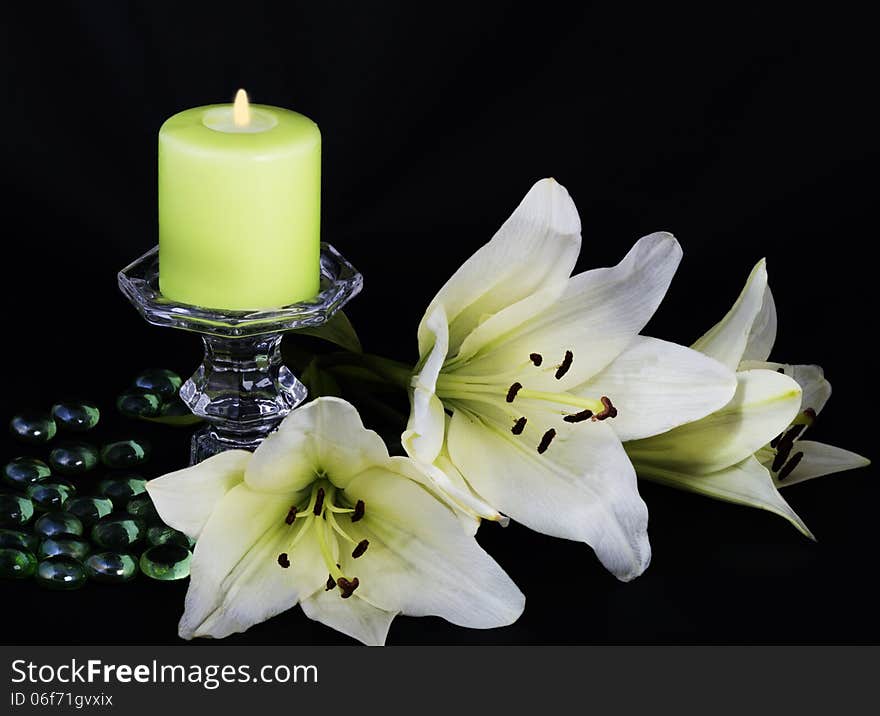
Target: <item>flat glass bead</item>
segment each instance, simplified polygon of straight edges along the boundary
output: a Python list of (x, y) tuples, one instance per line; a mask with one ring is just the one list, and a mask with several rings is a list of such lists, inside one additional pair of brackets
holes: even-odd
[(129, 554), (106, 551), (91, 555), (85, 561), (84, 566), (88, 578), (94, 581), (104, 583), (121, 583), (129, 581), (137, 575), (138, 569), (137, 561)]
[(76, 496), (67, 499), (63, 505), (63, 509), (79, 518), (85, 525), (90, 526), (106, 515), (110, 514), (113, 510), (113, 504), (111, 500), (105, 497), (85, 496)]
[(98, 486), (98, 493), (102, 496), (111, 500), (120, 509), (126, 505), (131, 498), (144, 493), (146, 489), (146, 480), (134, 475), (129, 476), (105, 479), (100, 482)]
[(94, 542), (107, 549), (114, 550), (126, 550), (139, 541), (145, 536), (146, 528), (143, 520), (124, 513), (114, 512), (98, 521), (92, 528), (91, 537)]
[(47, 512), (35, 522), (33, 528), (34, 533), (43, 537), (50, 537), (62, 534), (67, 534), (82, 535), (84, 529), (82, 521), (74, 515), (63, 511)]
[(61, 509), (65, 501), (76, 493), (75, 486), (65, 480), (52, 480), (44, 481), (27, 486), (26, 493), (31, 499), (36, 510), (44, 512)]
[(100, 411), (96, 405), (87, 401), (67, 401), (56, 403), (52, 408), (52, 415), (57, 425), (62, 429), (74, 432), (85, 432), (94, 428), (100, 420)]
[(194, 545), (194, 541), (190, 539), (187, 535), (173, 528), (163, 524), (149, 527), (147, 531), (147, 541), (150, 546), (157, 546), (165, 544), (174, 544), (189, 549)]
[(162, 406), (162, 397), (156, 393), (141, 391), (129, 391), (118, 396), (116, 403), (117, 409), (124, 415), (131, 417), (154, 417), (160, 414)]
[(14, 416), (10, 422), (10, 429), (13, 435), (19, 440), (33, 444), (43, 444), (48, 442), (55, 436), (57, 429), (55, 422), (50, 413), (41, 411), (27, 411)]
[(142, 372), (135, 378), (134, 385), (146, 391), (158, 394), (164, 400), (168, 400), (174, 397), (179, 390), (183, 382), (180, 376), (175, 372), (165, 369), (150, 369)]
[(79, 535), (71, 534), (59, 534), (46, 538), (41, 542), (37, 555), (41, 560), (51, 557), (58, 556), (67, 556), (82, 561), (91, 551), (91, 545), (86, 539)]
[(57, 556), (48, 558), (39, 562), (36, 572), (36, 580), (40, 585), (50, 589), (59, 590), (74, 590), (82, 587), (86, 580), (85, 570), (81, 562), (70, 557), (64, 556)]
[(30, 498), (22, 495), (7, 493), (0, 493), (0, 527), (15, 528), (20, 527), (30, 521), (34, 514), (34, 506)]
[(88, 443), (74, 442), (60, 444), (49, 453), (49, 465), (54, 472), (64, 475), (78, 475), (92, 470), (98, 463), (99, 454), (96, 448)]
[(37, 560), (33, 553), (29, 551), (13, 548), (0, 548), (0, 579), (25, 579), (30, 577), (36, 572), (37, 566)]
[(162, 407), (161, 414), (164, 417), (188, 417), (193, 414), (187, 405), (183, 401), (178, 398), (174, 398), (170, 402), (166, 402)]
[(36, 553), (41, 539), (35, 535), (17, 530), (2, 528), (0, 531), (0, 548), (13, 548)]
[(128, 513), (142, 519), (146, 522), (154, 522), (160, 519), (157, 511), (151, 499), (148, 494), (144, 493), (134, 497), (128, 501), (125, 508)]
[(149, 451), (148, 445), (144, 441), (130, 440), (125, 440), (106, 444), (101, 451), (101, 459), (104, 465), (110, 468), (124, 468), (136, 466), (146, 461)]
[(165, 543), (161, 545), (149, 548), (140, 557), (140, 567), (142, 572), (149, 577), (157, 580), (168, 581), (182, 579), (190, 575), (191, 552), (187, 549), (178, 545)]
[(17, 457), (6, 464), (3, 469), (3, 479), (9, 484), (23, 489), (27, 485), (45, 479), (51, 475), (51, 471), (48, 465), (44, 462), (36, 458), (28, 457)]

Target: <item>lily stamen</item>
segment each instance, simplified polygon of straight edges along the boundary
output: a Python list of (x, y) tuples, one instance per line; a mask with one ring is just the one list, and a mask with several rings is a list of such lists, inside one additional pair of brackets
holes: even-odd
[(323, 487), (317, 489), (316, 498), (313, 508), (313, 515), (318, 516), (323, 512), (323, 505), (325, 496), (325, 492)]
[(351, 544), (355, 544), (355, 540), (348, 535), (339, 525), (332, 513), (325, 513), (325, 519), (334, 531)]
[(352, 550), (351, 556), (356, 559), (363, 555), (366, 551), (369, 545), (369, 541), (367, 539), (363, 539), (358, 543), (353, 551)]
[(571, 350), (566, 350), (563, 361), (558, 367), (554, 376), (559, 381), (568, 372), (573, 362), (573, 354)]
[(351, 519), (352, 522), (356, 522), (363, 518), (365, 514), (365, 504), (363, 500), (358, 500), (355, 506)]
[(552, 429), (547, 430), (542, 437), (541, 441), (537, 448), (537, 452), (542, 455), (548, 448), (550, 444), (556, 435), (556, 430), (551, 428)]

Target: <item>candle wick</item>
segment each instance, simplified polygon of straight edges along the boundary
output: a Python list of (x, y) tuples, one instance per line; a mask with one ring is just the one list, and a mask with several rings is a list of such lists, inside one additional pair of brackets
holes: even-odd
[(244, 127), (249, 126), (251, 119), (250, 107), (247, 92), (243, 89), (239, 89), (236, 94), (233, 106), (233, 124), (237, 127)]

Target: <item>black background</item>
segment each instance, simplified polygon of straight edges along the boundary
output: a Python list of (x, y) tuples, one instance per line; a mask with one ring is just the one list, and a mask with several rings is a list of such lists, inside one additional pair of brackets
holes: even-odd
[[(639, 236), (663, 228), (677, 234), (686, 258), (648, 333), (689, 344), (726, 311), (755, 261), (766, 255), (781, 319), (775, 359), (823, 364), (836, 392), (812, 437), (872, 455), (876, 397), (872, 381), (875, 331), (876, 71), (864, 17), (796, 15), (738, 8), (681, 11), (602, 2), (576, 11), (544, 2), (524, 6), (312, 3), (58, 3), (5, 9), (0, 47), (3, 227), (3, 420), (25, 405), (46, 406), (62, 395), (89, 395), (108, 408), (105, 437), (141, 431), (112, 413), (111, 401), (141, 367), (159, 365), (191, 373), (201, 356), (197, 337), (145, 324), (116, 289), (116, 271), (156, 243), (156, 134), (163, 119), (187, 107), (229, 100), (240, 85), (258, 102), (294, 108), (318, 121), (323, 133), (323, 234), (365, 274), (366, 288), (348, 310), (370, 352), (414, 360), (416, 324), (437, 288), (505, 219), (534, 180), (551, 174), (568, 187), (582, 214), (584, 245), (579, 269), (616, 262)], [(652, 566), (637, 582), (622, 585), (602, 569), (587, 547), (534, 534), (519, 526), (482, 528), (480, 539), (528, 595), (527, 610), (517, 625), (489, 632), (463, 630), (436, 619), (397, 619), (389, 643), (876, 642), (878, 592), (874, 580), (876, 477), (872, 468), (794, 487), (784, 494), (820, 539), (813, 545), (778, 517), (647, 484), (641, 490), (651, 510)], [(185, 586), (140, 580), (128, 585), (52, 594), (29, 584), (0, 583), (4, 613), (2, 639), (8, 643), (174, 643)], [(331, 643), (349, 641), (293, 610), (228, 642)], [(148, 476), (185, 463), (188, 435), (164, 428), (150, 436), (162, 446)], [(1, 458), (24, 451), (7, 440)]]

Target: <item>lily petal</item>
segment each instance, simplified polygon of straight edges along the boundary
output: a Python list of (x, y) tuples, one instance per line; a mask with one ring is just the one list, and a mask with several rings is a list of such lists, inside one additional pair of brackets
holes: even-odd
[[(552, 179), (543, 179), (534, 185), (511, 216), (502, 226), (493, 238), (462, 265), (437, 294), (426, 312), (427, 318), (437, 306), (444, 306), (450, 325), (450, 353), (455, 354), (464, 339), (481, 320), (549, 285), (565, 281), (574, 267), (580, 248), (580, 221), (574, 204), (565, 188)], [(430, 334), (423, 323), (419, 328), (420, 355), (426, 355), (430, 348)]]
[(369, 539), (369, 548), (363, 557), (355, 558), (343, 551), (339, 561), (346, 574), (357, 575), (361, 582), (357, 592), (371, 603), (387, 611), (417, 616), (432, 615), (439, 616), (455, 624), (475, 628), (490, 628), (510, 624), (520, 616), (524, 607), (524, 596), (499, 565), (463, 530), (454, 515), (420, 486), (384, 468), (372, 468), (352, 481), (346, 491), (366, 504), (365, 517), (356, 523), (346, 524), (346, 531), (356, 540)]
[[(563, 391), (587, 381), (603, 369), (626, 348), (651, 317), (665, 294), (681, 258), (681, 247), (671, 234), (660, 232), (641, 238), (618, 265), (613, 267), (591, 270), (572, 277), (560, 299), (547, 311), (523, 324), (508, 337), (488, 346), (466, 363), (466, 373), (478, 375), (492, 375), (527, 363), (531, 352), (543, 355), (543, 367), (528, 372), (528, 387), (533, 389)], [(555, 371), (568, 349), (574, 356), (569, 369), (559, 380)]]
[(766, 361), (770, 355), (776, 339), (778, 319), (775, 303), (769, 284), (768, 284), (765, 291), (761, 309), (755, 319), (748, 337), (742, 360)]
[[(714, 326), (693, 344), (692, 348), (720, 361), (734, 371), (742, 360), (754, 326), (765, 302), (765, 296), (767, 289), (767, 278), (766, 263), (763, 259), (756, 264), (751, 272), (745, 286), (733, 306), (721, 321)], [(756, 347), (762, 345), (766, 338), (760, 330), (755, 339)]]
[(422, 367), (413, 377), (410, 395), (411, 409), (407, 427), (401, 438), (402, 444), (410, 456), (429, 465), (434, 462), (442, 447), (445, 431), (445, 416), (442, 403), (435, 393), (437, 379), (447, 356), (449, 336), (446, 316), (442, 306), (437, 306), (424, 321), (425, 330), (432, 336), (432, 344), (424, 359)]
[(451, 421), (448, 438), (450, 457), (477, 493), (500, 511), (534, 530), (550, 535), (584, 542), (591, 546), (607, 569), (625, 582), (644, 572), (650, 560), (650, 547), (647, 535), (647, 508), (638, 493), (634, 471), (611, 427), (604, 423), (582, 423), (577, 431), (561, 428), (549, 449), (542, 455), (535, 450), (538, 444), (529, 428), (518, 437), (511, 434), (509, 427), (457, 409)]
[(326, 570), (315, 538), (310, 534), (303, 537), (289, 556), (290, 567), (285, 569), (278, 565), (278, 555), (287, 551), (294, 532), (284, 521), (289, 505), (297, 498), (293, 492), (286, 501), (278, 495), (254, 491), (244, 483), (228, 492), (208, 520), (196, 545), (191, 568), (191, 579), (185, 602), (185, 610), (179, 625), (179, 635), (186, 640), (198, 635), (220, 638), (246, 629), (292, 607), (301, 599), (317, 591), (326, 579)]
[(356, 409), (347, 401), (333, 397), (323, 397), (292, 412), (275, 433), (269, 435), (257, 449), (247, 467), (245, 480), (252, 489), (267, 492), (288, 492), (301, 490), (313, 482), (317, 470), (326, 473), (336, 486), (344, 488), (349, 480), (370, 465), (384, 462), (388, 457), (387, 447), (375, 432), (365, 428)]
[(798, 440), (793, 452), (803, 452), (803, 457), (791, 473), (782, 481), (776, 480), (777, 487), (785, 487), (818, 477), (867, 466), (872, 462), (865, 457), (841, 448), (817, 442), (806, 440)]
[(730, 403), (706, 418), (681, 426), (661, 435), (626, 443), (626, 450), (634, 464), (641, 466), (651, 464), (663, 469), (696, 474), (714, 473), (741, 462), (772, 440), (788, 426), (800, 410), (801, 390), (795, 381), (782, 374), (765, 370), (750, 370), (737, 373), (737, 391)]
[(637, 465), (639, 476), (677, 488), (709, 496), (721, 500), (766, 510), (785, 518), (803, 534), (811, 539), (816, 539), (805, 524), (779, 493), (768, 470), (754, 457), (749, 457), (743, 461), (718, 472), (706, 474), (695, 474), (670, 470), (664, 470), (651, 465)]
[(302, 601), (301, 606), (306, 616), (345, 634), (369, 646), (384, 646), (389, 629), (396, 613), (380, 609), (355, 595), (346, 600), (341, 599), (337, 591), (327, 591), (322, 589)]
[(653, 338), (639, 336), (603, 371), (586, 383), (572, 390), (573, 394), (594, 398), (609, 396), (619, 414), (608, 423), (622, 441), (635, 440), (663, 433), (677, 426), (700, 419), (725, 406), (734, 396), (737, 386), (736, 374), (718, 362), (693, 350), (671, 343)]
[(146, 488), (160, 516), (165, 523), (195, 540), (199, 537), (212, 511), (229, 490), (243, 481), (246, 467), (252, 458), (251, 453), (243, 450), (230, 450), (211, 457), (196, 465), (164, 475), (148, 482)]

